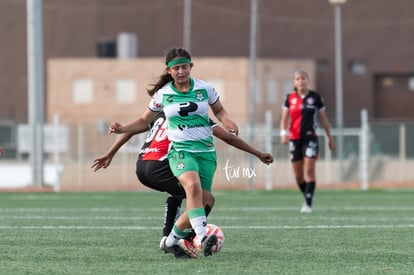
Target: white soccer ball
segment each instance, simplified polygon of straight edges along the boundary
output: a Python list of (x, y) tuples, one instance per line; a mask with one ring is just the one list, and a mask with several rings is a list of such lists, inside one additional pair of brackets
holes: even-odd
[[(217, 239), (217, 241), (215, 245), (213, 246), (212, 251), (214, 253), (216, 253), (220, 251), (224, 244), (225, 237), (223, 232), (219, 226), (212, 224), (207, 224), (207, 236), (211, 235), (212, 234), (216, 235)], [(193, 245), (200, 251), (202, 250), (201, 245), (201, 240), (200, 240), (197, 235), (193, 240)]]

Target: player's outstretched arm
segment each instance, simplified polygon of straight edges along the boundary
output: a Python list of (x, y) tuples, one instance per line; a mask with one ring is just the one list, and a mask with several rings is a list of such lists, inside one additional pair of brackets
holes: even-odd
[(213, 133), (216, 137), (233, 146), (239, 149), (252, 154), (259, 158), (262, 162), (268, 165), (273, 162), (273, 157), (270, 153), (266, 153), (258, 151), (248, 144), (243, 140), (237, 136), (233, 134), (230, 133), (221, 127), (217, 125), (213, 128)]
[(288, 127), (289, 112), (288, 109), (283, 109), (282, 112), (282, 117), (280, 123), (280, 135), (281, 143), (283, 144), (287, 144), (289, 139), (289, 134), (287, 129)]
[(329, 148), (332, 152), (333, 151), (335, 150), (335, 143), (330, 131), (329, 121), (328, 120), (325, 110), (321, 110), (319, 113), (320, 119), (323, 127), (325, 131), (328, 138), (328, 142)]
[(122, 123), (116, 122), (112, 122), (109, 127), (109, 134), (116, 133), (116, 134), (131, 133), (135, 134), (140, 133), (147, 131), (150, 124), (155, 118), (157, 116), (158, 112), (150, 111), (152, 110), (147, 109), (142, 115), (142, 116), (135, 120), (125, 125), (120, 124)]
[(226, 111), (220, 101), (221, 100), (217, 100), (217, 102), (212, 105), (211, 106), (212, 109), (217, 119), (222, 123), (223, 127), (233, 134), (238, 135), (238, 128), (237, 124), (230, 119)]
[(92, 168), (94, 172), (100, 169), (101, 168), (107, 168), (110, 164), (113, 157), (122, 146), (124, 144), (135, 134), (128, 133), (127, 134), (123, 134), (116, 140), (108, 151), (102, 156), (94, 160), (93, 163), (91, 167)]

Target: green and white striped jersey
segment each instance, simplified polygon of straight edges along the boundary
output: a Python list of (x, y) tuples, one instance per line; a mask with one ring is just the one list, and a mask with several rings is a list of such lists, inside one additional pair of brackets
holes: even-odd
[(209, 105), (213, 104), (219, 99), (219, 95), (211, 84), (201, 80), (190, 78), (190, 90), (184, 93), (179, 91), (173, 86), (172, 82), (168, 83), (154, 94), (149, 106), (152, 111), (159, 111), (163, 110), (166, 116), (167, 122), (167, 132), (169, 140), (172, 142), (172, 146), (178, 151), (203, 152), (211, 152), (215, 151), (212, 134), (212, 130), (209, 120), (208, 111)]

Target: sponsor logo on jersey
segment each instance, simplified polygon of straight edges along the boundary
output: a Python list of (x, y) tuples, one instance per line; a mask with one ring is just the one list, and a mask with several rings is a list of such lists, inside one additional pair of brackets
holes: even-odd
[(185, 166), (183, 162), (178, 162), (176, 167), (178, 170), (182, 170)]
[(179, 124), (177, 127), (182, 131), (187, 128), (188, 129), (203, 127), (205, 126), (202, 124), (187, 125), (183, 124)]
[(169, 96), (168, 96), (166, 100), (170, 103), (173, 102), (173, 96), (171, 95)]
[(159, 148), (146, 148), (142, 150), (140, 150), (140, 154), (155, 153), (159, 152)]

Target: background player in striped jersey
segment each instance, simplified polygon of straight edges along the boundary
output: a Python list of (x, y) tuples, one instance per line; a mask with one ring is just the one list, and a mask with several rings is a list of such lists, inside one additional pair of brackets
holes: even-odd
[[(330, 150), (334, 150), (335, 144), (330, 132), (330, 126), (326, 114), (323, 99), (317, 92), (308, 89), (309, 77), (305, 71), (301, 70), (294, 73), (294, 90), (286, 96), (283, 107), (282, 116), (280, 124), (282, 144), (287, 144), (289, 139), (289, 149), (293, 170), (297, 184), (305, 197), (305, 201), (300, 210), (301, 213), (312, 213), (312, 205), (316, 184), (315, 166), (318, 155), (318, 138), (316, 133), (317, 125), (317, 117), (319, 113), (320, 120), (327, 136)], [(290, 126), (288, 131), (288, 124), (290, 116)]]
[[(219, 100), (219, 96), (214, 87), (204, 81), (190, 77), (190, 72), (193, 65), (190, 54), (182, 48), (173, 48), (166, 54), (166, 69), (152, 89), (148, 91), (152, 99), (143, 115), (136, 120), (126, 125), (115, 122), (111, 123), (109, 133), (130, 133), (139, 132), (147, 128), (150, 122), (154, 120), (158, 112), (164, 111), (168, 123), (167, 133), (172, 145), (169, 151), (168, 156), (170, 167), (174, 175), (178, 178), (186, 193), (186, 210), (177, 221), (171, 233), (166, 240), (163, 246), (166, 251), (179, 244), (180, 240), (186, 235), (185, 230), (192, 228), (201, 240), (202, 252), (205, 256), (212, 255), (212, 248), (217, 240), (216, 236), (212, 234), (208, 236), (206, 228), (207, 222), (204, 207), (204, 201), (207, 196), (206, 193), (211, 193), (212, 181), (216, 167), (216, 156), (208, 114), (209, 106), (225, 129), (238, 135), (238, 127), (229, 117), (225, 109)], [(198, 257), (189, 250), (188, 255)]]

